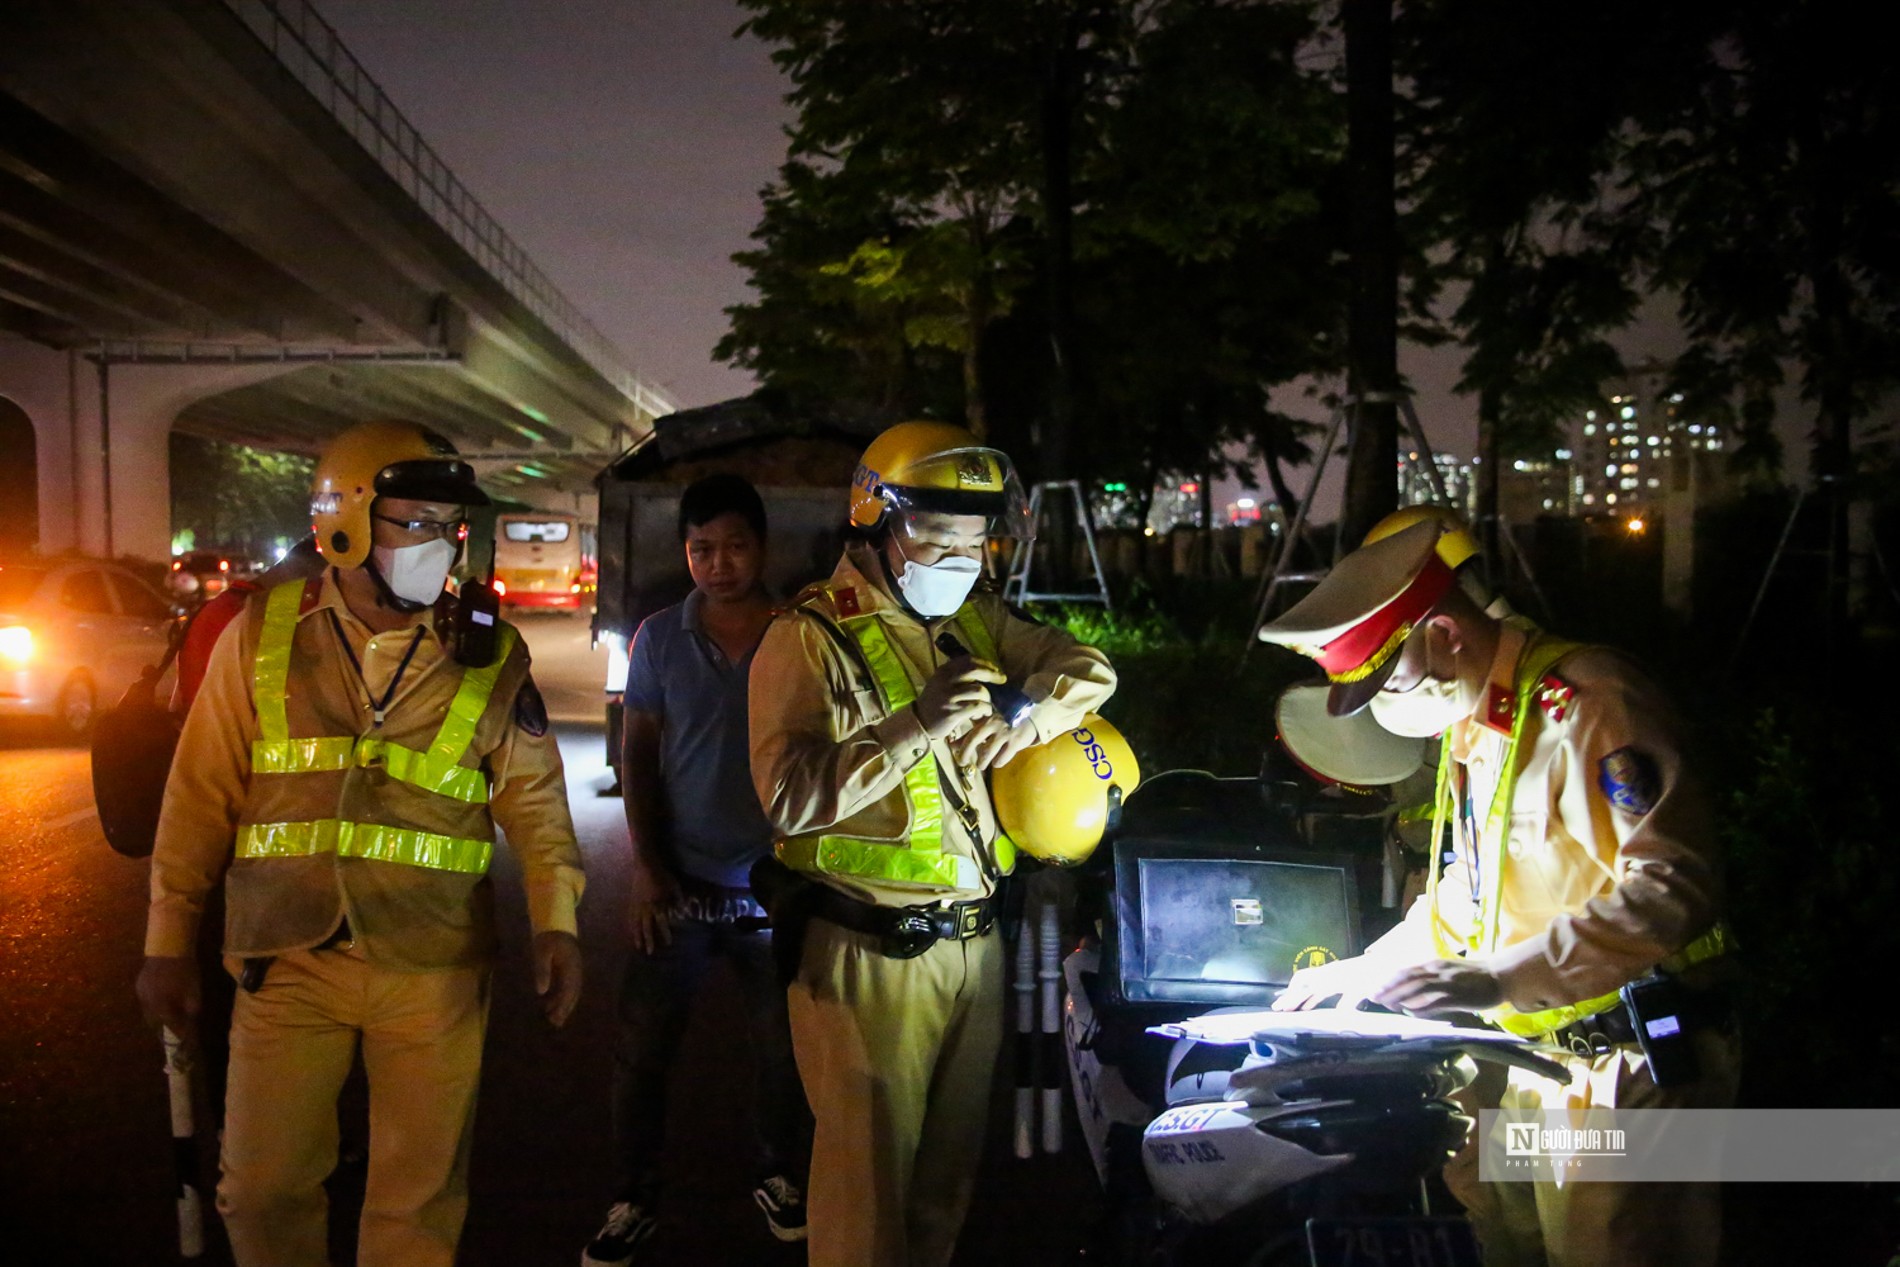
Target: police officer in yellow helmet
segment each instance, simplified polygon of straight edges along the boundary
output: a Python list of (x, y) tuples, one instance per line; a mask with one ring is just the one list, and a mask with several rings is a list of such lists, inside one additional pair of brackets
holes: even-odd
[(445, 583), (462, 547), (468, 507), (487, 504), (470, 468), (441, 437), (408, 422), (376, 422), (350, 428), (332, 442), (317, 465), (311, 510), (325, 571), (265, 591), (221, 635), (182, 731), (157, 831), (140, 998), (151, 1020), (188, 1034), (200, 1005), (191, 952), (206, 895), (222, 876), (226, 886), (225, 957), (238, 968), (218, 1203), (239, 1267), (321, 1267), (328, 1262), (324, 1181), (336, 1164), (336, 1096), (359, 1051), (369, 1079), (370, 1156), (356, 1261), (370, 1267), (449, 1267), (467, 1208), (467, 1160), (497, 933), (488, 870), (499, 828), (518, 859), (526, 892), (536, 981), (549, 1021), (562, 1025), (579, 997), (581, 966), (575, 919), (583, 881), (558, 752), (517, 631), (497, 623), (495, 637), (459, 637)]
[(995, 931), (997, 886), (1014, 866), (1014, 845), (999, 830), (985, 775), (1031, 747), (1065, 736), (1113, 692), (1114, 674), (1101, 654), (1010, 610), (983, 574), (988, 543), (1029, 535), (1029, 510), (1010, 458), (956, 425), (914, 421), (889, 428), (866, 449), (851, 486), (846, 550), (829, 580), (807, 590), (770, 626), (754, 658), (749, 690), (752, 772), (761, 803), (780, 836), (775, 857), (754, 870), (754, 889), (773, 911), (797, 1059), (816, 1122), (808, 1197), (810, 1261), (817, 1267), (941, 1267), (950, 1260), (974, 1184), (1001, 1030), (1004, 957)]
[[(1301, 1009), (1337, 996), (1416, 1013), (1477, 1012), (1509, 1032), (1545, 1043), (1540, 1052), (1567, 1066), (1566, 1081), (1514, 1068), (1500, 1099), (1476, 1107), (1514, 1110), (1725, 1107), (1737, 1091), (1737, 1041), (1723, 979), (1730, 973), (1719, 852), (1707, 796), (1684, 750), (1684, 728), (1658, 687), (1633, 664), (1610, 649), (1567, 642), (1520, 618), (1499, 619), (1461, 586), (1441, 549), (1441, 525), (1423, 520), (1351, 553), (1306, 598), (1259, 632), (1314, 659), (1330, 680), (1328, 709), (1337, 718), (1365, 711), (1392, 735), (1438, 739), (1440, 752), (1431, 840), (1449, 839), (1453, 855), (1399, 925), (1358, 956), (1297, 972), (1276, 1007)], [(1466, 1206), (1491, 1264), (1633, 1267), (1715, 1263), (1720, 1229), (1719, 1191), (1711, 1184), (1479, 1183), (1476, 1140), (1446, 1168), (1445, 1179)]]

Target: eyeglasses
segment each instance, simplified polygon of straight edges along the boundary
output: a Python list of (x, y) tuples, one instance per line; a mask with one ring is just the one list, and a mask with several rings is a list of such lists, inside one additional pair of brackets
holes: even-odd
[(463, 517), (450, 520), (420, 519), (400, 519), (378, 514), (374, 518), (401, 528), (413, 534), (423, 534), (445, 539), (464, 539), (468, 522)]

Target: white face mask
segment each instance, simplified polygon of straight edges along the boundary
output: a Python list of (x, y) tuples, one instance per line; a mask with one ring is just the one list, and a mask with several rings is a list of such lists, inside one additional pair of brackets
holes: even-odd
[(1442, 679), (1427, 675), (1405, 692), (1381, 691), (1373, 696), (1370, 707), (1374, 718), (1383, 729), (1394, 735), (1411, 738), (1432, 738), (1467, 716), (1471, 710), (1457, 679)]
[(397, 548), (373, 547), (372, 554), (376, 567), (391, 591), (399, 598), (423, 606), (434, 603), (443, 591), (449, 572), (459, 553), (459, 544), (437, 538), (424, 543)]
[(928, 567), (907, 559), (902, 572), (896, 579), (904, 601), (918, 614), (932, 618), (950, 615), (959, 610), (981, 574), (981, 565), (976, 559), (951, 555)]

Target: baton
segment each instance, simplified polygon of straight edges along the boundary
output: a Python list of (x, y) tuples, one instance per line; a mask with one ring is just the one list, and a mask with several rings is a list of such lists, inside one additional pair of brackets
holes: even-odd
[(169, 1092), (174, 1170), (178, 1187), (176, 1202), (180, 1255), (187, 1259), (200, 1258), (204, 1249), (202, 1199), (200, 1183), (193, 1094), (194, 1060), (190, 1049), (172, 1029), (164, 1028), (162, 1032)]

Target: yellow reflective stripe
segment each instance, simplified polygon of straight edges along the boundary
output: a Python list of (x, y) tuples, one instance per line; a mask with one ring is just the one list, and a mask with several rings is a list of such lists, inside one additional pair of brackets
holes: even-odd
[(370, 736), (356, 742), (354, 764), (364, 767), (381, 765), (391, 777), (421, 789), (469, 804), (485, 804), (489, 798), (488, 779), (482, 770), (445, 762), (433, 751), (423, 752)]
[(1507, 1005), (1486, 1011), (1486, 1018), (1501, 1028), (1520, 1037), (1533, 1038), (1544, 1036), (1584, 1018), (1598, 1014), (1620, 1004), (1620, 992), (1612, 992), (1606, 995), (1572, 1004), (1530, 1013), (1521, 1013)]
[(492, 842), (375, 824), (328, 819), (322, 820), (245, 825), (238, 834), (236, 856), (240, 858), (308, 857), (325, 853), (479, 876), (487, 872), (493, 848)]
[(1000, 665), (999, 654), (994, 641), (973, 605), (966, 603), (956, 614), (954, 620), (958, 627), (964, 634), (968, 648), (976, 658)]
[[(1500, 777), (1477, 840), (1468, 843), (1476, 857), (1480, 876), (1489, 878), (1488, 890), (1481, 895), (1471, 929), (1458, 934), (1463, 948), (1473, 951), (1495, 950), (1501, 924), (1502, 883), (1506, 853), (1504, 835), (1520, 769), (1521, 740), (1540, 682), (1562, 658), (1583, 645), (1550, 637), (1527, 625), (1527, 645), (1519, 660), (1515, 685), (1515, 707), (1511, 731), (1500, 765)], [(1451, 738), (1449, 729), (1442, 739), (1436, 785), (1431, 842), (1435, 852), (1441, 848), (1444, 828), (1451, 815)], [(1439, 863), (1435, 855), (1427, 879), (1435, 949), (1441, 957), (1450, 957), (1437, 905)]]
[(289, 658), (304, 587), (301, 581), (274, 587), (268, 594), (265, 622), (256, 656), (253, 685), (260, 737), (252, 747), (253, 772), (267, 774), (312, 773), (380, 765), (396, 780), (466, 803), (477, 804), (488, 802), (487, 778), (481, 770), (461, 766), (500, 673), (518, 639), (514, 628), (503, 626), (496, 658), (491, 664), (465, 671), (432, 744), (426, 753), (373, 736), (290, 739), (287, 717), (287, 691)]
[(802, 837), (782, 842), (777, 847), (778, 860), (791, 869), (930, 890), (973, 889), (981, 887), (983, 877), (974, 859), (934, 851), (924, 852), (895, 843), (840, 836)]
[(1691, 942), (1680, 951), (1664, 960), (1662, 966), (1665, 971), (1680, 972), (1688, 968), (1730, 952), (1735, 949), (1735, 937), (1725, 923), (1719, 921), (1706, 932)]
[(381, 766), (394, 779), (471, 805), (488, 802), (488, 783), (484, 771), (455, 764), (445, 764), (431, 752), (426, 753), (369, 735), (360, 739), (344, 736), (253, 743), (252, 772), (262, 774), (293, 774), (344, 770), (353, 767)]
[(498, 652), (492, 664), (466, 669), (442, 725), (429, 748), (429, 757), (450, 766), (458, 764), (468, 750), (480, 719), (487, 707), (496, 681), (515, 644), (517, 632), (511, 627), (503, 624), (497, 640)]
[(254, 657), (253, 692), (261, 742), (268, 744), (289, 740), (287, 714), (287, 687), (289, 660), (305, 583), (298, 581), (275, 586), (268, 592), (264, 622)]
[(347, 736), (271, 741), (256, 740), (252, 746), (252, 769), (256, 774), (282, 774), (340, 770), (349, 768), (357, 739)]
[(863, 654), (877, 684), (888, 712), (895, 713), (914, 701), (916, 692), (909, 675), (884, 630), (880, 619), (874, 615), (845, 620), (841, 626), (850, 633)]
[(907, 835), (912, 848), (935, 853), (941, 849), (942, 795), (934, 760), (921, 760), (904, 775), (904, 782), (909, 808), (909, 828)]
[[(916, 692), (898, 654), (875, 615), (845, 621), (842, 627), (853, 637), (874, 677), (888, 712), (893, 714), (913, 702)], [(942, 796), (935, 760), (926, 756), (905, 773), (904, 781), (909, 821), (907, 836), (910, 851), (937, 855), (942, 849)]]

